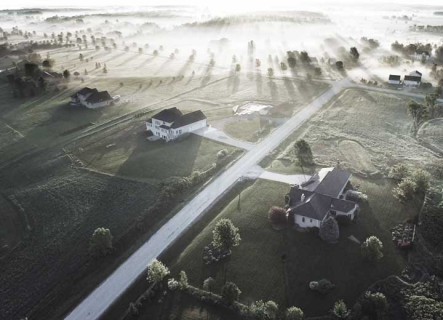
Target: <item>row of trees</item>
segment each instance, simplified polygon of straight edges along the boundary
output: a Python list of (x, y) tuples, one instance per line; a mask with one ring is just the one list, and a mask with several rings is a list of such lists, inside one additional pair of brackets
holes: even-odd
[(426, 171), (422, 169), (416, 169), (411, 172), (409, 168), (404, 164), (397, 164), (391, 168), (388, 177), (394, 180), (397, 184), (393, 191), (395, 197), (402, 202), (412, 200), (415, 194), (424, 195), (428, 190), (430, 186), (431, 179), (431, 175)]

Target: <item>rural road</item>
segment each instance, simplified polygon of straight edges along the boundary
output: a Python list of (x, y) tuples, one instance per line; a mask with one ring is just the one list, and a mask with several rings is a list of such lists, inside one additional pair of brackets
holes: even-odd
[(338, 93), (350, 85), (349, 80), (345, 79), (334, 83), (330, 89), (317, 98), (251, 149), (240, 159), (210, 183), (194, 198), (173, 217), (166, 223), (146, 242), (122, 264), (75, 308), (65, 319), (70, 320), (87, 320), (98, 319), (110, 306), (115, 300), (119, 298), (132, 283), (145, 271), (148, 264), (166, 249), (201, 215), (209, 209), (213, 203), (223, 196), (237, 181), (270, 152), (274, 149), (296, 129)]

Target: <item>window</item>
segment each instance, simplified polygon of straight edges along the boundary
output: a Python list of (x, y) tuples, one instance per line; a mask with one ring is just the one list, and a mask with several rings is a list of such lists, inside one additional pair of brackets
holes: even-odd
[(302, 218), (302, 222), (305, 222), (305, 218), (303, 216)]
[(313, 222), (311, 218), (310, 220), (311, 224)]

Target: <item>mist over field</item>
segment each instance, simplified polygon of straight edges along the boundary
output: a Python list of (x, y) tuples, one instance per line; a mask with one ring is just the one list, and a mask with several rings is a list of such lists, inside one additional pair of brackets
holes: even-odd
[(183, 4), (129, 0), (92, 3), (88, 1), (23, 0), (0, 4), (0, 320), (40, 320), (221, 319), (238, 320), (381, 319), (432, 320), (443, 319), (443, 2), (331, 0), (256, 2), (194, 0)]

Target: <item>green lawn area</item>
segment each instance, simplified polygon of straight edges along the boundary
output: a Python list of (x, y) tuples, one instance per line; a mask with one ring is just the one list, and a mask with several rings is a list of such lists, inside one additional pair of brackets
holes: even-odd
[(168, 143), (162, 140), (152, 142), (147, 140), (143, 122), (137, 121), (133, 125), (120, 128), (105, 136), (94, 137), (92, 142), (87, 141), (75, 147), (74, 152), (88, 167), (101, 171), (134, 178), (142, 178), (157, 182), (173, 176), (189, 176), (194, 170), (203, 171), (209, 168), (216, 160), (217, 152), (223, 149), (233, 152), (236, 148), (212, 141), (192, 134), (182, 140)]
[[(281, 306), (294, 305), (301, 307), (307, 315), (319, 315), (327, 313), (335, 301), (343, 298), (349, 305), (374, 282), (390, 275), (400, 273), (404, 265), (403, 259), (393, 246), (389, 229), (394, 225), (412, 216), (416, 208), (408, 208), (398, 203), (391, 193), (392, 184), (385, 180), (366, 180), (352, 177), (352, 183), (368, 194), (369, 202), (361, 206), (362, 210), (357, 222), (341, 228), (340, 242), (334, 246), (324, 242), (313, 232), (299, 232), (293, 229), (278, 232), (272, 229), (267, 218), (267, 211), (271, 205), (283, 205), (284, 196), (289, 189), (288, 185), (269, 181), (259, 180), (241, 193), (241, 210), (238, 210), (238, 198), (233, 199), (189, 244), (171, 265), (174, 274), (185, 269), (192, 284), (200, 286), (204, 279), (210, 276), (216, 278), (219, 289), (223, 283), (224, 277), (223, 264), (206, 266), (202, 260), (202, 248), (211, 242), (214, 225), (221, 218), (230, 218), (239, 229), (242, 239), (240, 246), (234, 249), (232, 256), (226, 263), (226, 280), (235, 282), (242, 291), (241, 300), (247, 302), (261, 299), (274, 300)], [(348, 239), (351, 234), (362, 242), (370, 235), (375, 235), (381, 239), (384, 244), (384, 259), (372, 265), (361, 258), (360, 246)], [(309, 281), (327, 278), (335, 284), (336, 288), (325, 297), (308, 289)], [(281, 258), (283, 254), (287, 256), (285, 273)]]
[(219, 264), (207, 266), (202, 262), (202, 249), (212, 241), (212, 231), (217, 221), (221, 218), (229, 218), (240, 230), (242, 240), (240, 246), (234, 248), (231, 258), (226, 262), (227, 274), (227, 280), (235, 282), (242, 292), (241, 300), (246, 302), (262, 299), (272, 299), (281, 304), (284, 300), (284, 276), (280, 256), (284, 250), (282, 234), (273, 230), (268, 222), (267, 211), (271, 205), (284, 205), (284, 195), (288, 190), (288, 185), (266, 181), (257, 181), (254, 185), (241, 192), (241, 201), (240, 210), (238, 210), (238, 197), (231, 201), (199, 234), (177, 258), (171, 266), (174, 275), (183, 269), (187, 272), (191, 284), (201, 287), (203, 280), (210, 276), (214, 277), (217, 281), (218, 291), (221, 287), (224, 279), (223, 265)]

